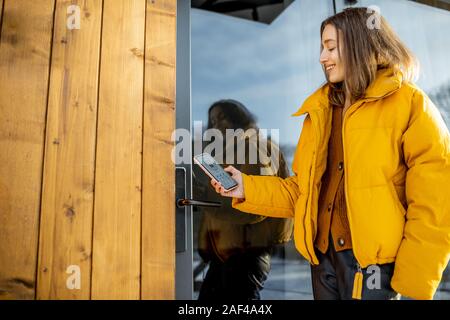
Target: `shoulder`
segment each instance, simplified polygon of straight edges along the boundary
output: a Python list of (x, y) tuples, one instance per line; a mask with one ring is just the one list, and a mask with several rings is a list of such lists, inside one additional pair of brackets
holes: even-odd
[(410, 110), (412, 114), (417, 114), (424, 113), (430, 115), (436, 116), (436, 113), (439, 113), (439, 111), (427, 94), (418, 86), (414, 83), (410, 82), (406, 82), (401, 88), (403, 95), (407, 96), (410, 101), (411, 110)]
[(431, 102), (431, 100), (424, 90), (423, 90), (416, 84), (412, 82), (404, 82), (399, 90), (399, 94), (405, 96), (411, 100), (411, 102), (421, 102), (419, 101), (427, 102)]
[(403, 111), (408, 111), (411, 118), (421, 113), (434, 114), (439, 111), (431, 100), (425, 92), (416, 84), (412, 82), (404, 82), (400, 88), (391, 96), (390, 102), (393, 102), (397, 105), (401, 105)]
[(399, 101), (401, 100), (405, 102), (411, 103), (412, 100), (416, 95), (425, 96), (427, 95), (414, 83), (410, 82), (403, 82), (400, 87), (391, 97)]
[(424, 91), (414, 83), (407, 83), (401, 88), (404, 92), (404, 94), (408, 96), (410, 101), (409, 106), (409, 118), (408, 127), (414, 126), (420, 129), (422, 133), (431, 136), (433, 133), (438, 135), (441, 138), (449, 139), (448, 129), (442, 113), (434, 103)]

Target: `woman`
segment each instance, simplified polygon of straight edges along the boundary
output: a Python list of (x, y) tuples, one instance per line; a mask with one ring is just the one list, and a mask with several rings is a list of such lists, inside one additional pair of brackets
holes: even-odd
[[(269, 273), (271, 256), (274, 245), (289, 241), (292, 235), (293, 219), (269, 218), (259, 215), (253, 215), (240, 212), (232, 208), (231, 201), (222, 201), (209, 187), (205, 189), (204, 197), (210, 200), (222, 202), (222, 206), (218, 208), (204, 207), (199, 232), (199, 253), (205, 262), (209, 262), (209, 268), (201, 287), (198, 300), (220, 302), (226, 300), (238, 299), (243, 300), (260, 300), (260, 292)], [(226, 137), (226, 129), (235, 129), (237, 141), (248, 151), (240, 162), (237, 155), (238, 147), (234, 138), (230, 141), (224, 140), (224, 153), (216, 153), (215, 158), (229, 161), (232, 154), (231, 163), (238, 163), (238, 169), (248, 174), (260, 175), (261, 169), (267, 174), (285, 178), (290, 174), (282, 156), (278, 167), (250, 162), (250, 151), (261, 152), (265, 155), (271, 154), (277, 146), (271, 143), (257, 143), (258, 128), (254, 117), (243, 104), (234, 100), (221, 100), (213, 104), (208, 111), (208, 130), (214, 129), (219, 131), (221, 136)], [(267, 146), (270, 150), (265, 150), (263, 146)], [(198, 177), (206, 176), (198, 173)], [(208, 181), (204, 184), (208, 187)]]
[(437, 109), (423, 91), (413, 84), (412, 80), (417, 71), (417, 61), (381, 16), (380, 28), (368, 28), (366, 23), (369, 16), (367, 8), (350, 8), (327, 19), (321, 25), (321, 62), (328, 82), (308, 98), (294, 116), (306, 114), (293, 165), (295, 175), (286, 179), (246, 175), (231, 167), (225, 168), (240, 183), (237, 189), (226, 193), (217, 181), (210, 182), (222, 196), (233, 197), (233, 207), (242, 211), (276, 217), (294, 217), (294, 237), (298, 251), (311, 263), (314, 299), (397, 299), (399, 294), (416, 299), (432, 299), (450, 257), (450, 203), (447, 184), (450, 180), (450, 138), (449, 133)]

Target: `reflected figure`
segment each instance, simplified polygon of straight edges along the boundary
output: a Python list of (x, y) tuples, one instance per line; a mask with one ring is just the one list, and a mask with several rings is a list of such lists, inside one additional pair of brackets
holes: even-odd
[[(218, 208), (202, 208), (203, 214), (200, 226), (198, 244), (198, 251), (203, 260), (209, 263), (209, 267), (201, 287), (198, 300), (207, 301), (220, 301), (233, 299), (246, 300), (258, 300), (270, 270), (271, 255), (274, 245), (285, 243), (291, 239), (293, 224), (292, 219), (274, 218), (244, 213), (232, 208), (231, 199), (220, 197), (209, 184), (209, 179), (198, 167), (194, 166), (197, 185), (202, 184), (202, 194), (198, 196), (208, 200), (222, 202), (222, 206)], [(243, 172), (254, 175), (260, 175), (261, 170), (266, 174), (286, 178), (289, 174), (287, 166), (277, 146), (268, 139), (262, 143), (261, 139), (253, 139), (259, 135), (254, 116), (240, 102), (232, 100), (222, 100), (213, 104), (208, 111), (208, 129), (217, 129), (224, 137), (222, 153), (212, 154), (217, 159), (226, 160), (226, 153), (234, 152), (232, 161), (227, 160)], [(271, 154), (277, 148), (279, 159), (279, 168), (272, 169), (270, 164), (264, 165), (259, 162), (252, 163), (250, 154), (253, 147), (260, 153)], [(225, 139), (226, 129), (242, 130), (233, 140)], [(242, 142), (245, 147), (245, 162), (239, 160), (243, 155), (239, 149), (238, 144)], [(249, 133), (246, 137), (242, 132)]]

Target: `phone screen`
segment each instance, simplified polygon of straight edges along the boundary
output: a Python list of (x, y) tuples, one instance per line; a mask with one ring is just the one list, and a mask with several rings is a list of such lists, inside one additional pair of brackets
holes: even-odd
[(237, 186), (237, 182), (233, 179), (230, 176), (214, 159), (211, 155), (207, 153), (203, 153), (194, 157), (194, 159), (202, 168), (209, 176), (215, 179), (221, 183), (225, 190), (230, 190)]

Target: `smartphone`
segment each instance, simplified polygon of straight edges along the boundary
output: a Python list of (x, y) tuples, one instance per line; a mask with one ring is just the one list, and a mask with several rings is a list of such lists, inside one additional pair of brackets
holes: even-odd
[(198, 164), (207, 175), (211, 178), (215, 179), (216, 181), (220, 182), (225, 191), (230, 191), (237, 187), (238, 183), (221, 167), (209, 153), (203, 153), (198, 155), (194, 156), (194, 162)]

